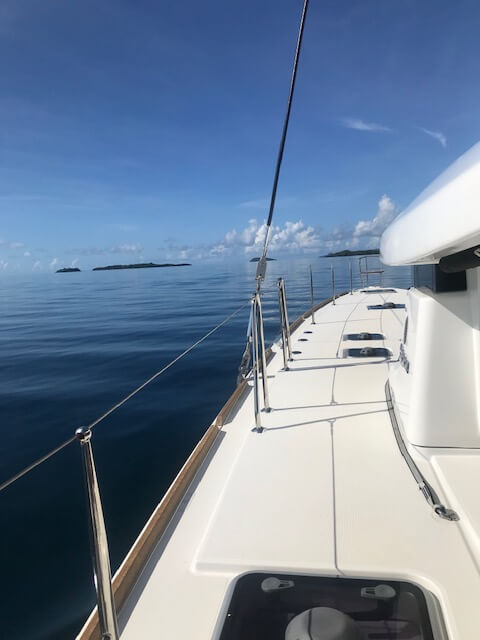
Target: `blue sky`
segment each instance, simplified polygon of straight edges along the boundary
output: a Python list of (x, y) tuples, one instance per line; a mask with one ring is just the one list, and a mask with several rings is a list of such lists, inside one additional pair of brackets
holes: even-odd
[[(302, 0), (187, 0), (180, 2), (133, 0), (62, 2), (47, 0), (2, 0), (0, 11), (0, 265), (6, 272), (44, 270), (72, 264), (85, 268), (101, 264), (164, 259), (216, 259), (256, 254), (261, 240), (285, 105)], [(385, 224), (440, 172), (480, 138), (480, 38), (480, 4), (466, 0), (311, 0), (274, 222), (273, 251), (321, 253), (327, 247), (374, 246)]]

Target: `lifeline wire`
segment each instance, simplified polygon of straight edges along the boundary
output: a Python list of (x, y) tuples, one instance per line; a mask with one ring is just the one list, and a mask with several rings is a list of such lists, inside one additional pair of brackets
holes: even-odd
[[(153, 375), (133, 391), (95, 420), (88, 425), (87, 429), (91, 429), (98, 424), (133, 397), (191, 351), (205, 340), (216, 331), (223, 326), (249, 304), (249, 300), (236, 310), (215, 327), (180, 354), (173, 360)], [(66, 447), (77, 439), (75, 435), (50, 451), (1, 484), (0, 485), (0, 492), (38, 466)]]

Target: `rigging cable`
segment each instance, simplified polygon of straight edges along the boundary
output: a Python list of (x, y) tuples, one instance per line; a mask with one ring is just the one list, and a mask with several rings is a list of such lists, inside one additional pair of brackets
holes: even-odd
[(286, 112), (278, 154), (274, 176), (265, 236), (262, 255), (258, 262), (256, 276), (257, 286), (258, 290), (265, 277), (267, 252), (278, 186), (280, 172), (284, 151), (290, 116), (296, 80), (299, 59), (303, 37), (304, 27), (309, 0), (304, 0), (303, 8), (300, 22), (292, 72)]

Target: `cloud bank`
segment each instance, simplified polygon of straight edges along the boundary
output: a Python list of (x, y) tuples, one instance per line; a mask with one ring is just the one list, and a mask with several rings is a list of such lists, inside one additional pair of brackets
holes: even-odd
[[(24, 268), (36, 271), (53, 270), (61, 266), (77, 266), (81, 258), (82, 267), (87, 269), (99, 265), (94, 256), (122, 255), (126, 256), (125, 260), (184, 261), (212, 260), (233, 257), (258, 257), (262, 252), (266, 231), (266, 221), (251, 217), (243, 228), (233, 228), (227, 231), (218, 242), (210, 244), (178, 244), (174, 238), (167, 239), (166, 245), (155, 249), (145, 248), (137, 242), (129, 242), (104, 248), (92, 247), (65, 250), (63, 254), (57, 253), (55, 257), (44, 255), (40, 261), (37, 254), (43, 250), (30, 248), (23, 248), (19, 253), (24, 261)], [(305, 223), (303, 219), (288, 220), (282, 224), (274, 224), (270, 231), (269, 251), (270, 255), (301, 254), (322, 255), (329, 251), (378, 247), (381, 234), (398, 214), (398, 208), (390, 197), (385, 194), (380, 197), (376, 209), (371, 216), (359, 219), (355, 222), (341, 224), (327, 230)], [(14, 260), (9, 263), (5, 261), (1, 262), (0, 269), (18, 269), (20, 265)], [(13, 243), (1, 241), (0, 248), (11, 248)], [(15, 243), (15, 248), (24, 247), (22, 243)]]

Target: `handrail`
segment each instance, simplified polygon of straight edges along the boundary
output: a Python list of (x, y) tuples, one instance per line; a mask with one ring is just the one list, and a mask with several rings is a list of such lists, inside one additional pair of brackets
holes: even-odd
[(264, 410), (269, 413), (270, 409), (268, 389), (267, 366), (263, 320), (263, 316), (261, 300), (261, 296), (259, 292), (256, 294), (257, 300), (258, 337), (260, 341), (260, 348), (262, 371), (262, 381), (264, 400)]
[[(364, 281), (364, 276), (366, 276), (366, 286), (369, 287), (369, 281), (368, 276), (374, 274), (378, 274), (380, 281), (380, 286), (382, 286), (383, 281), (383, 277), (384, 269), (368, 269), (368, 256), (361, 256), (359, 259), (359, 270), (361, 279), (362, 287), (365, 286)], [(362, 270), (362, 260), (365, 260), (365, 270)]]
[(333, 264), (331, 267), (331, 274), (332, 294), (332, 304), (334, 305), (336, 304), (335, 299), (336, 299), (335, 292), (335, 274)]
[(289, 371), (288, 361), (292, 359), (292, 354), (290, 332), (290, 327), (288, 318), (288, 314), (286, 298), (285, 284), (283, 278), (279, 278), (277, 282), (278, 290), (281, 327), (282, 348), (284, 363), (284, 371)]
[(310, 264), (310, 284), (311, 304), (312, 308), (311, 321), (312, 324), (315, 324), (315, 319), (313, 307), (314, 307), (314, 296), (313, 281), (312, 268)]

